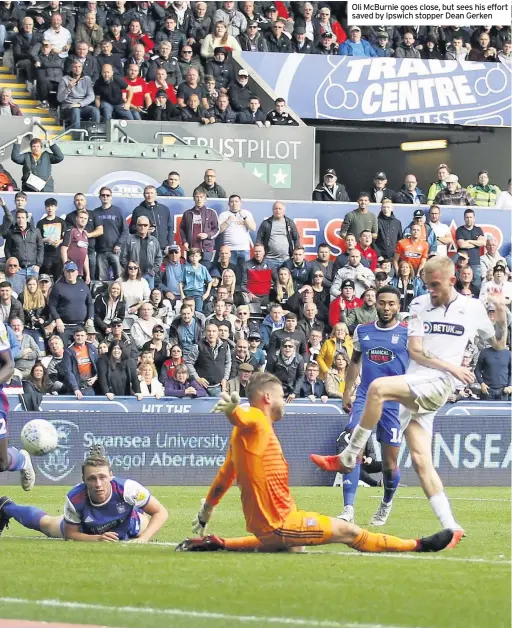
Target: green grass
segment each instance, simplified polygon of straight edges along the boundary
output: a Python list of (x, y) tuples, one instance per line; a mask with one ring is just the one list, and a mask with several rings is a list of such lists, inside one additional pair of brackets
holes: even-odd
[[(2, 567), (0, 598), (20, 598), (32, 600), (56, 600), (108, 606), (109, 610), (50, 607), (0, 601), (0, 617), (127, 627), (231, 627), (243, 625), (284, 625), (264, 621), (265, 616), (307, 620), (303, 626), (340, 626), (375, 625), (426, 628), (510, 627), (510, 489), (457, 488), (447, 491), (451, 497), (462, 498), (452, 502), (458, 520), (465, 526), (467, 538), (454, 550), (434, 555), (415, 555), (411, 560), (403, 557), (358, 555), (344, 546), (326, 546), (302, 555), (234, 554), (223, 553), (203, 554), (174, 553), (174, 547), (158, 545), (150, 546), (70, 543), (26, 538), (38, 533), (26, 530), (13, 521), (0, 540)], [(205, 488), (157, 487), (153, 492), (170, 510), (169, 520), (157, 539), (161, 542), (176, 542), (190, 535), (190, 526)], [(405, 537), (427, 535), (439, 527), (425, 497), (421, 499), (395, 499), (394, 511), (384, 532)], [(245, 534), (237, 488), (231, 490), (213, 516), (211, 531), (223, 536)], [(299, 507), (335, 516), (340, 510), (339, 488), (295, 488), (293, 492)], [(14, 500), (43, 507), (51, 514), (61, 514), (65, 489), (39, 486), (29, 495), (18, 489), (4, 487)], [(365, 489), (358, 492), (356, 520), (365, 525), (378, 505), (379, 489)], [(122, 606), (218, 613), (235, 617), (213, 618), (118, 610)], [(421, 489), (401, 488), (400, 497), (422, 497)], [(256, 620), (242, 623), (238, 616), (256, 616)], [(463, 501), (477, 498), (504, 501)]]

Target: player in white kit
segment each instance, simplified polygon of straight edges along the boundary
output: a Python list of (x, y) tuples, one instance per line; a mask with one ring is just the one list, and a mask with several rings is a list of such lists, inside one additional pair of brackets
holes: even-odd
[(411, 362), (406, 374), (402, 376), (384, 377), (374, 380), (369, 387), (365, 406), (359, 425), (355, 428), (348, 446), (339, 456), (339, 471), (346, 473), (353, 469), (382, 413), (384, 401), (397, 401), (401, 404), (400, 421), (421, 485), (443, 527), (457, 531), (450, 545), (454, 547), (465, 533), (455, 520), (441, 481), (432, 461), (432, 437), (434, 416), (437, 410), (445, 404), (457, 381), (470, 385), (475, 378), (471, 370), (461, 365), (466, 347), (478, 336), (497, 350), (505, 349), (507, 337), (505, 301), (500, 293), (489, 295), (496, 308), (495, 324), (491, 322), (483, 305), (479, 300), (458, 294), (453, 287), (456, 281), (454, 265), (448, 257), (431, 259), (425, 266), (425, 280), (429, 293), (413, 300), (410, 307), (408, 346)]

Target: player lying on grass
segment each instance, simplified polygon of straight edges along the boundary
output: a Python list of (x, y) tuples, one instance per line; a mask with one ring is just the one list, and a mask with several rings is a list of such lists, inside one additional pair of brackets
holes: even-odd
[(408, 323), (408, 348), (411, 361), (405, 375), (376, 378), (368, 387), (365, 405), (358, 425), (354, 429), (349, 444), (339, 456), (313, 456), (314, 462), (323, 469), (348, 474), (354, 469), (367, 441), (382, 415), (384, 403), (391, 401), (400, 403), (400, 423), (424, 492), (442, 525), (455, 531), (453, 545), (461, 539), (464, 533), (454, 517), (440, 478), (433, 465), (432, 452), (433, 423), (435, 414), (446, 402), (458, 382), (468, 385), (476, 379), (473, 372), (462, 365), (468, 343), (473, 343), (477, 334), (481, 340), (488, 340), (493, 348), (498, 351), (505, 348), (507, 338), (505, 301), (502, 293), (488, 294), (496, 309), (494, 327), (481, 301), (457, 293), (454, 288), (456, 282), (455, 267), (448, 257), (430, 259), (425, 266), (425, 281), (429, 292), (411, 301)]
[(82, 466), (83, 483), (78, 484), (69, 491), (66, 497), (63, 516), (51, 516), (37, 507), (17, 505), (7, 497), (0, 497), (0, 535), (11, 518), (27, 528), (41, 532), (50, 538), (63, 538), (67, 540), (108, 542), (129, 541), (135, 543), (148, 543), (162, 527), (168, 518), (168, 511), (145, 487), (133, 480), (123, 480), (113, 476), (110, 465), (100, 445), (94, 445)]
[(22, 488), (26, 491), (30, 491), (33, 487), (35, 483), (35, 474), (31, 460), (27, 451), (18, 449), (14, 447), (8, 447), (7, 415), (9, 407), (7, 396), (3, 390), (3, 386), (6, 382), (10, 381), (14, 373), (14, 362), (12, 356), (7, 330), (4, 323), (0, 321), (0, 472), (8, 471), (12, 472), (19, 471)]
[(223, 412), (234, 427), (226, 459), (209, 490), (194, 523), (194, 530), (202, 536), (214, 508), (236, 479), (241, 492), (242, 507), (247, 529), (253, 536), (222, 539), (211, 535), (205, 538), (187, 539), (178, 545), (177, 551), (199, 551), (223, 549), (237, 551), (257, 551), (272, 552), (297, 549), (304, 546), (334, 543), (343, 543), (357, 550), (369, 552), (425, 552), (442, 550), (452, 541), (452, 530), (444, 530), (424, 539), (404, 539), (366, 531), (348, 522), (316, 513), (298, 510), (290, 493), (288, 481), (288, 465), (272, 425), (283, 417), (285, 403), (282, 385), (276, 377), (268, 373), (257, 373), (250, 380), (246, 392), (251, 407), (247, 410), (238, 405), (240, 398), (236, 393), (230, 397), (224, 392), (214, 411)]

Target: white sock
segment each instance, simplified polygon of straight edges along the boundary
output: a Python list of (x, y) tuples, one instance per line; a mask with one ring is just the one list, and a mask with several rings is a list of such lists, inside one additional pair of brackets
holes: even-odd
[(449, 501), (445, 493), (443, 492), (435, 495), (430, 498), (430, 504), (435, 514), (444, 528), (452, 529), (458, 529), (460, 527), (454, 518)]
[(346, 449), (351, 453), (358, 456), (364, 448), (368, 440), (371, 435), (372, 431), (364, 428), (357, 424), (351, 436), (350, 441)]

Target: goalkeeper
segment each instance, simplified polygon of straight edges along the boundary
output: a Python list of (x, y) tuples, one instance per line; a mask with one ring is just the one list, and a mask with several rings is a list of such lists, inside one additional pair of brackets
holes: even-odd
[[(270, 373), (257, 373), (251, 379), (245, 391), (251, 406), (248, 410), (239, 407), (239, 395), (223, 393), (213, 412), (224, 412), (234, 428), (231, 437), (227, 457), (211, 486), (194, 522), (193, 531), (200, 534), (200, 538), (188, 538), (177, 546), (177, 551), (212, 551), (216, 550), (273, 552), (280, 551), (297, 551), (305, 546), (333, 543), (343, 543), (354, 549), (369, 552), (422, 552), (441, 551), (451, 542), (453, 531), (446, 529), (426, 538), (406, 540), (388, 535), (369, 532), (347, 522), (316, 513), (298, 510), (290, 493), (288, 482), (288, 466), (272, 424), (283, 417), (285, 402), (281, 382)], [(203, 537), (214, 508), (236, 479), (241, 492), (241, 500), (247, 530), (252, 535), (239, 538), (221, 538), (211, 535)]]

